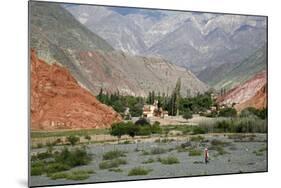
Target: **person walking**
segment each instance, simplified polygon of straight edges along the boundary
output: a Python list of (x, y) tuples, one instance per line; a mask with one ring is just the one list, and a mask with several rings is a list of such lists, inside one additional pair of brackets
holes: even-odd
[(207, 146), (204, 151), (205, 164), (207, 164), (209, 161), (209, 154)]

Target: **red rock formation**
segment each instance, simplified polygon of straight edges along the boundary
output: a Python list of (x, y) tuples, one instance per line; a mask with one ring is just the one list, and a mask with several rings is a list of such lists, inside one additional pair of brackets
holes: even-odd
[(258, 109), (266, 108), (267, 106), (267, 85), (264, 85), (253, 97), (243, 103), (238, 104), (234, 107), (239, 111), (240, 111), (247, 107), (254, 107)]
[(76, 80), (71, 75), (69, 71), (57, 64), (50, 65), (37, 58), (36, 54), (33, 50), (31, 53), (31, 130), (45, 130), (68, 129), (79, 129), (98, 128), (109, 127), (114, 122), (120, 121), (121, 119), (120, 115), (111, 108), (101, 103), (88, 91), (80, 86)]
[(267, 100), (267, 93), (266, 88), (267, 76), (266, 71), (262, 71), (251, 78), (244, 83), (238, 86), (237, 86), (229, 91), (223, 96), (218, 98), (217, 100), (220, 105), (225, 104), (229, 106), (233, 104), (235, 104), (235, 108), (239, 111), (247, 107), (263, 108), (266, 107), (267, 103), (266, 98)]

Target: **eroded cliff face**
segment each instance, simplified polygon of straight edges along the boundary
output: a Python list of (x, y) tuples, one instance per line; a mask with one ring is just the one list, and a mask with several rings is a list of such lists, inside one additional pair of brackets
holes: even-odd
[(89, 91), (82, 87), (81, 87), (68, 70), (57, 64), (49, 64), (37, 58), (36, 52), (32, 50), (31, 53), (31, 130), (45, 130), (68, 129), (79, 129), (98, 128), (109, 127), (113, 122), (117, 122), (121, 120), (121, 116), (111, 108), (99, 102)]
[(218, 102), (221, 104), (226, 104), (228, 105), (235, 104), (234, 107), (239, 111), (240, 111), (247, 107), (253, 107), (261, 109), (262, 108), (266, 108), (267, 106), (267, 90), (266, 92), (267, 76), (266, 71), (262, 71), (254, 76), (253, 77), (242, 84), (236, 87), (229, 91), (223, 96), (218, 98)]

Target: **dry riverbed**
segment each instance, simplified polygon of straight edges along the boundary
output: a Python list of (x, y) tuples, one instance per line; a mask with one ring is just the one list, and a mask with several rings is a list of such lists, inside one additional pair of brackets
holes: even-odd
[[(31, 186), (44, 185), (73, 184), (73, 183), (100, 182), (126, 180), (160, 178), (220, 174), (252, 172), (260, 172), (267, 171), (267, 147), (266, 134), (244, 135), (219, 134), (221, 135), (205, 134), (207, 135), (196, 136), (177, 139), (171, 138), (153, 139), (137, 142), (139, 143), (116, 144), (108, 143), (88, 144), (88, 150), (92, 155), (93, 159), (91, 163), (85, 166), (76, 167), (73, 171), (79, 169), (92, 170), (95, 172), (87, 179), (78, 181), (61, 179), (53, 180), (45, 176), (31, 176)], [(115, 150), (123, 151), (124, 156), (118, 157), (127, 163), (113, 168), (101, 168), (101, 163), (105, 162), (103, 155), (109, 151)], [(141, 167), (147, 171), (147, 175), (129, 175), (131, 170), (136, 167)], [(203, 153), (205, 147), (209, 147), (210, 161), (208, 164), (204, 164)], [(32, 154), (46, 150), (45, 147), (40, 149), (32, 149)], [(55, 147), (57, 150), (59, 147)]]

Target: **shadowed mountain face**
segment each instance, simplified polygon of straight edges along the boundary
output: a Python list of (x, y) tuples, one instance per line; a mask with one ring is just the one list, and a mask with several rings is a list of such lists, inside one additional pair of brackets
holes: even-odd
[[(78, 5), (65, 8), (78, 20), (88, 28), (102, 37), (112, 45), (116, 49), (131, 53), (152, 56), (160, 56), (170, 61), (174, 64), (189, 68), (198, 75), (204, 68), (240, 62), (252, 54), (266, 43), (266, 18), (259, 16), (228, 15), (222, 14), (199, 13), (170, 11), (164, 11), (141, 9), (127, 9), (107, 7), (97, 6)], [(155, 13), (151, 16), (151, 12)]]
[(198, 77), (199, 79), (207, 83), (217, 89), (224, 88), (225, 88), (229, 89), (235, 87), (237, 85), (241, 84), (259, 72), (266, 69), (267, 65), (266, 63), (267, 61), (267, 57), (266, 46), (264, 45), (263, 47), (257, 50), (252, 54), (240, 62), (229, 64), (225, 64), (213, 67), (209, 67), (199, 73)]
[[(191, 72), (184, 68), (171, 64), (162, 58), (147, 58), (116, 51), (105, 41), (76, 20), (71, 14), (58, 4), (52, 3), (47, 3), (31, 2), (31, 48), (35, 49), (39, 58), (48, 63), (52, 63), (57, 62), (67, 68), (79, 83), (81, 85), (89, 90), (96, 95), (102, 87), (105, 91), (112, 92), (119, 92), (126, 95), (146, 96), (151, 91), (170, 93), (174, 87), (177, 79), (180, 78), (182, 81), (182, 94), (185, 95), (188, 93), (192, 94), (201, 93), (209, 89), (205, 84), (196, 78)], [(107, 14), (100, 14), (99, 12), (91, 16), (102, 17), (107, 16), (108, 20), (115, 19), (113, 16), (109, 19)], [(136, 41), (136, 44), (141, 44), (141, 41)], [(133, 33), (138, 31), (137, 28)], [(121, 24), (120, 28), (124, 27)], [(131, 35), (130, 33), (125, 38)]]
[(121, 120), (121, 116), (112, 109), (112, 108), (100, 103), (90, 92), (80, 86), (67, 69), (64, 68), (57, 64), (50, 65), (39, 59), (36, 55), (35, 51), (32, 51), (31, 56), (31, 130), (45, 130), (68, 129), (79, 129), (100, 128), (109, 127), (113, 123)]

